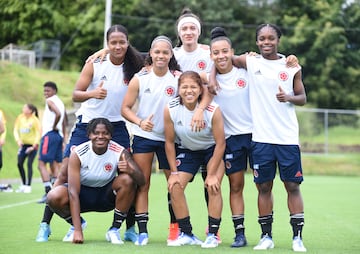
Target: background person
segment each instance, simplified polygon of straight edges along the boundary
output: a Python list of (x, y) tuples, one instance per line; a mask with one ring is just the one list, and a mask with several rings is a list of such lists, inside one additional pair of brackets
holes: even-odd
[(111, 140), (113, 132), (113, 125), (106, 118), (95, 118), (90, 121), (87, 127), (87, 132), (90, 140), (74, 148), (69, 158), (68, 173), (68, 185), (62, 185), (55, 188), (48, 193), (48, 204), (55, 212), (73, 226), (74, 230), (72, 243), (83, 243), (84, 239), (82, 229), (80, 214), (84, 212), (106, 212), (114, 209), (114, 215), (112, 224), (106, 234), (106, 239), (113, 244), (123, 244), (119, 232), (122, 222), (126, 219), (127, 213), (135, 197), (137, 187), (144, 184), (144, 176), (132, 159), (128, 151), (123, 147)]
[(0, 120), (1, 124), (0, 128), (2, 128), (2, 131), (0, 133), (0, 171), (3, 165), (3, 161), (2, 148), (5, 143), (7, 130), (6, 125), (6, 119), (4, 114), (2, 110), (0, 110)]
[[(211, 103), (204, 111), (204, 116), (205, 128), (198, 132), (193, 131), (190, 124), (193, 115), (199, 105), (200, 99), (203, 92), (203, 88), (202, 81), (198, 73), (191, 71), (187, 71), (182, 74), (179, 79), (178, 84), (179, 97), (169, 102), (168, 107), (165, 108), (164, 121), (166, 126), (165, 133), (166, 142), (165, 143), (167, 157), (170, 165), (171, 173), (168, 180), (168, 188), (171, 195), (173, 207), (181, 233), (175, 241), (168, 242), (168, 246), (175, 246), (200, 244), (204, 248), (212, 248), (218, 246), (218, 240), (216, 235), (220, 225), (222, 208), (221, 183), (224, 172), (224, 164), (222, 159), (225, 148), (225, 138), (223, 128), (223, 122), (221, 112), (217, 104)], [(193, 235), (188, 207), (186, 202), (185, 191), (187, 185), (198, 171), (200, 165), (207, 165), (208, 172), (205, 181), (205, 185), (209, 194), (208, 217), (209, 231), (204, 244)], [(177, 147), (175, 142), (178, 142), (178, 149)]]
[[(45, 203), (46, 199), (46, 194), (50, 191), (52, 186), (51, 179), (55, 180), (58, 174), (59, 168), (62, 161), (63, 153), (63, 141), (66, 132), (65, 121), (65, 115), (66, 113), (64, 104), (61, 99), (57, 95), (57, 91), (58, 91), (56, 83), (49, 81), (44, 84), (45, 109), (42, 120), (42, 136), (40, 145), (38, 165), (45, 190), (45, 195), (37, 202), (41, 203)], [(48, 173), (47, 164), (50, 164), (51, 175)]]
[[(14, 137), (19, 147), (17, 158), (17, 164), (21, 178), (22, 184), (16, 192), (31, 193), (31, 187), (33, 172), (33, 162), (36, 156), (40, 139), (41, 133), (41, 125), (38, 116), (38, 111), (36, 107), (32, 104), (24, 104), (21, 115), (18, 115), (15, 121), (13, 132)], [(25, 172), (24, 165), (26, 158), (27, 160), (27, 178)]]

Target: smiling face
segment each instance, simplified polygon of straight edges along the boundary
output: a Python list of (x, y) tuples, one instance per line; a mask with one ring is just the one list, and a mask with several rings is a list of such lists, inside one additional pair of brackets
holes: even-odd
[(112, 137), (105, 124), (100, 123), (98, 124), (97, 124), (95, 128), (91, 131), (89, 135), (89, 139), (91, 140), (93, 149), (95, 153), (100, 154), (104, 153), (107, 149), (109, 143)]
[(234, 52), (230, 45), (228, 41), (224, 40), (217, 40), (219, 41), (214, 41), (211, 45), (211, 58), (213, 61), (218, 72), (222, 74), (230, 72), (232, 68), (232, 58), (234, 54)]
[(179, 77), (178, 84), (178, 93), (180, 97), (180, 102), (190, 110), (194, 110), (198, 102), (200, 101), (203, 90), (202, 81), (199, 74), (193, 71), (186, 71)]
[(171, 45), (167, 42), (163, 40), (158, 40), (153, 44), (151, 49), (150, 50), (150, 55), (152, 59), (153, 67), (154, 68), (162, 69), (166, 68), (167, 69), (171, 58), (173, 54)]
[(123, 63), (127, 49), (129, 45), (127, 38), (127, 37), (124, 33), (117, 31), (113, 31), (115, 32), (110, 33), (108, 37), (108, 43), (107, 43), (110, 55), (110, 57), (111, 61), (115, 64), (119, 64)]
[(278, 49), (278, 45), (280, 40), (277, 33), (274, 28), (273, 28), (269, 26), (266, 26), (259, 30), (257, 37), (256, 43), (262, 56), (267, 59), (276, 59), (278, 58), (277, 53)]

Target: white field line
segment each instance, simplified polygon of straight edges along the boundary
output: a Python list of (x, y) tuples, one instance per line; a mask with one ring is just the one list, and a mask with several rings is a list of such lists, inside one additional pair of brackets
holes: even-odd
[(7, 205), (0, 206), (0, 210), (4, 209), (11, 208), (18, 206), (25, 205), (32, 203), (34, 203), (38, 200), (28, 200), (28, 201), (16, 203)]

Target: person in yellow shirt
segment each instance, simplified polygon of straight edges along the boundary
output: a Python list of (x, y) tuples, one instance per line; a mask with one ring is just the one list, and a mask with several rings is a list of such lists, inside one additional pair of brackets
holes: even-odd
[[(17, 158), (18, 158), (17, 164), (21, 178), (22, 184), (17, 191), (18, 192), (31, 193), (31, 184), (33, 172), (32, 165), (37, 153), (38, 148), (41, 135), (41, 125), (40, 121), (38, 117), (38, 111), (36, 107), (32, 104), (25, 104), (23, 107), (22, 112), (16, 119), (13, 132), (16, 141), (19, 147), (18, 154)], [(27, 157), (27, 180), (24, 168), (24, 163)]]
[(1, 169), (3, 164), (2, 155), (2, 146), (3, 146), (5, 142), (6, 132), (7, 131), (6, 126), (6, 121), (5, 116), (2, 111), (1, 109), (0, 112), (0, 171)]

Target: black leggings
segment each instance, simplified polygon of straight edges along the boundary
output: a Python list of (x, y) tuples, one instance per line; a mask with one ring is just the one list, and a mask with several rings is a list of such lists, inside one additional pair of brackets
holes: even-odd
[[(17, 164), (21, 178), (23, 185), (31, 185), (33, 173), (33, 167), (32, 169), (33, 162), (37, 153), (37, 150), (34, 150), (27, 154), (26, 155), (26, 150), (27, 148), (33, 146), (31, 145), (23, 145), (18, 154), (18, 160)], [(24, 163), (26, 158), (27, 158), (27, 174), (28, 178), (26, 180), (26, 176), (24, 167)]]

